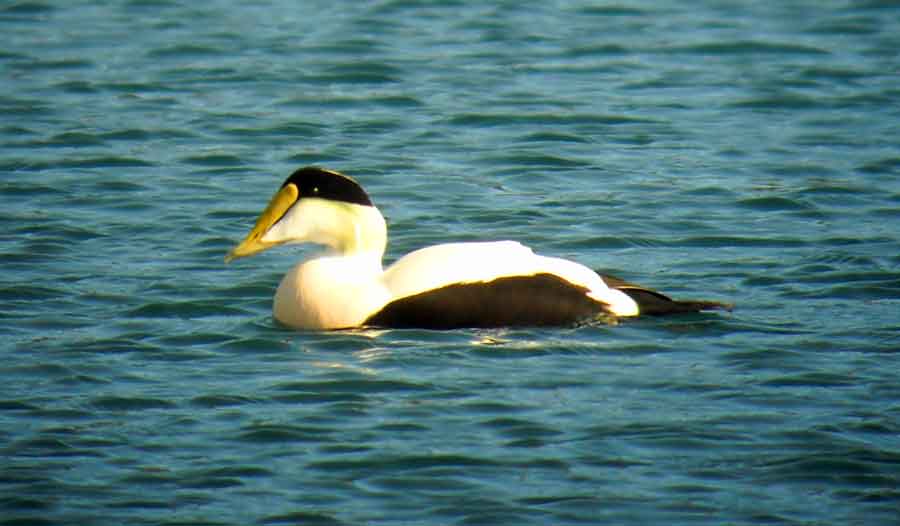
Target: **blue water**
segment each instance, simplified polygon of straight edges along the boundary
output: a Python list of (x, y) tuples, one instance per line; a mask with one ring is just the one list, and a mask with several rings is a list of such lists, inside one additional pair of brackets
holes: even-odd
[[(900, 4), (894, 1), (698, 2), (372, 2), (196, 2), (160, 0), (46, 2), (31, 0), (0, 6), (0, 286), (0, 525), (89, 524), (323, 525), (658, 524), (891, 524), (900, 509)], [(298, 333), (277, 326), (270, 314), (271, 297), (282, 273), (309, 249), (283, 248), (225, 266), (221, 258), (244, 234), (288, 172), (310, 163), (340, 170), (359, 179), (388, 218), (392, 236), (389, 259), (435, 241), (511, 238), (678, 296), (735, 302), (736, 311), (565, 329)]]

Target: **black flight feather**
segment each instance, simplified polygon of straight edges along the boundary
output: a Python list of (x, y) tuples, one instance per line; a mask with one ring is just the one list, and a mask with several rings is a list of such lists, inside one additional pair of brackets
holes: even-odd
[(699, 300), (675, 300), (657, 291), (633, 284), (616, 277), (597, 272), (609, 287), (622, 291), (633, 299), (638, 305), (640, 314), (654, 316), (698, 312), (710, 310), (732, 310), (733, 306), (729, 304), (720, 302)]

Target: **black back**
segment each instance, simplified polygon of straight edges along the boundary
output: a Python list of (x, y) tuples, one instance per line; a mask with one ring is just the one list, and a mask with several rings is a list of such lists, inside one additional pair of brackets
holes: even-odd
[(571, 325), (594, 318), (605, 311), (605, 305), (588, 297), (586, 288), (577, 286), (555, 275), (545, 273), (531, 276), (516, 276), (499, 278), (489, 282), (455, 284), (399, 299), (390, 303), (366, 320), (364, 325), (380, 327), (441, 329), (528, 326), (558, 326)]
[(349, 177), (339, 173), (313, 166), (297, 169), (282, 183), (282, 188), (288, 184), (292, 183), (299, 189), (299, 198), (308, 197), (314, 197), (367, 206), (374, 206), (368, 195), (356, 181)]

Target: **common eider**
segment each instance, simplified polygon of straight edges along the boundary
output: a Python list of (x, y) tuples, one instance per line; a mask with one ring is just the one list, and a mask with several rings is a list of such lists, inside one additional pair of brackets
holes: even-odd
[(725, 304), (707, 301), (677, 301), (655, 291), (600, 274), (574, 261), (535, 254), (530, 248), (513, 241), (450, 243), (431, 246), (409, 253), (385, 269), (381, 265), (387, 242), (386, 221), (361, 186), (353, 179), (341, 173), (317, 167), (306, 167), (296, 170), (283, 183), (244, 240), (226, 255), (225, 261), (250, 256), (280, 244), (310, 242), (328, 247), (326, 253), (298, 263), (282, 279), (274, 298), (273, 315), (281, 324), (300, 329), (343, 329), (369, 327), (454, 329), (523, 326), (564, 326), (599, 319), (692, 312), (729, 308)]

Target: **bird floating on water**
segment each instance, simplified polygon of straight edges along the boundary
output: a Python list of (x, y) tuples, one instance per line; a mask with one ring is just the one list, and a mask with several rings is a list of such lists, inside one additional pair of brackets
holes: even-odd
[(326, 246), (327, 252), (296, 264), (281, 281), (274, 298), (273, 315), (279, 322), (297, 329), (341, 329), (373, 327), (451, 329), (523, 326), (565, 326), (602, 319), (731, 309), (727, 304), (710, 301), (678, 301), (658, 292), (592, 270), (574, 261), (535, 254), (531, 249), (515, 241), (447, 243), (419, 249), (404, 256), (385, 269), (381, 264), (387, 243), (386, 221), (357, 181), (338, 172), (316, 167), (296, 169), (283, 183), (244, 240), (228, 253), (224, 261), (250, 256), (280, 244), (309, 242)]

